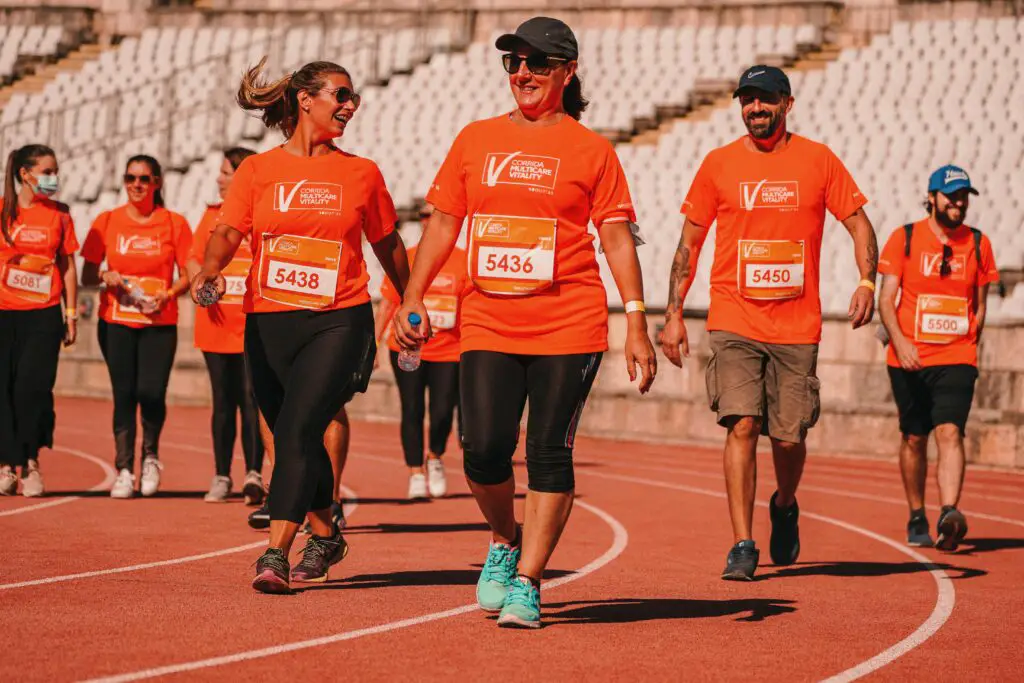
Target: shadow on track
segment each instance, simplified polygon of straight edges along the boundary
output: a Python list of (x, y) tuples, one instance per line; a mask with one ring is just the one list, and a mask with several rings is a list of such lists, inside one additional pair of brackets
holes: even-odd
[[(414, 586), (475, 586), (481, 573), (474, 569), (450, 569), (440, 570), (400, 571), (388, 573), (358, 575), (330, 581), (320, 585), (304, 585), (294, 588), (294, 594), (307, 591), (369, 589)], [(544, 575), (549, 578), (556, 578), (573, 572), (563, 570), (547, 570)]]
[(972, 538), (968, 537), (961, 542), (961, 548), (953, 555), (972, 555), (976, 553), (995, 552), (1006, 550), (1024, 549), (1024, 538)]
[(763, 598), (712, 600), (668, 598), (620, 598), (600, 601), (576, 601), (545, 604), (545, 626), (573, 624), (629, 623), (648, 621), (702, 618), (735, 617), (736, 621), (756, 622), (796, 611), (795, 601), (779, 599)]
[(345, 534), (394, 533), (440, 533), (473, 531), (478, 532), (487, 532), (491, 528), (483, 522), (475, 523), (426, 523), (422, 524), (408, 523), (382, 523), (373, 525), (355, 526), (350, 526), (345, 529)]
[[(764, 580), (776, 578), (828, 576), (854, 578), (873, 577), (881, 577), (919, 573), (928, 571), (929, 567), (915, 561), (893, 562), (838, 561), (821, 563), (800, 563), (790, 567), (776, 568), (773, 573), (757, 575), (755, 580)], [(986, 575), (988, 571), (972, 568), (955, 566), (938, 561), (932, 564), (936, 567), (944, 570), (949, 574), (951, 579), (968, 579)]]
[[(389, 498), (359, 497), (356, 501), (360, 505), (421, 505), (436, 502), (441, 502), (449, 500), (461, 500), (468, 499), (472, 501), (473, 497), (471, 493), (454, 493), (446, 496), (440, 499), (428, 499), (410, 500), (406, 498)], [(525, 493), (517, 493), (515, 497), (519, 499), (525, 498)], [(347, 500), (343, 502), (353, 502)]]

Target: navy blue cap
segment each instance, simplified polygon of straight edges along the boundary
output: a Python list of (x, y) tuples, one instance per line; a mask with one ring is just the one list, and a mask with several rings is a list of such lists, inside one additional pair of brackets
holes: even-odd
[(538, 16), (525, 21), (516, 29), (515, 33), (502, 35), (496, 41), (495, 45), (497, 49), (505, 51), (513, 51), (518, 43), (524, 43), (546, 55), (563, 57), (569, 60), (574, 60), (578, 59), (579, 50), (577, 40), (570, 27), (560, 20), (548, 17)]
[(939, 192), (948, 195), (965, 188), (972, 194), (979, 195), (978, 190), (973, 187), (966, 171), (956, 165), (945, 165), (933, 172), (929, 179), (927, 192)]
[(791, 86), (787, 76), (780, 68), (764, 65), (755, 65), (745, 70), (740, 77), (738, 84), (733, 94), (734, 98), (739, 96), (743, 91), (754, 89), (770, 93), (778, 93), (788, 96), (792, 94)]

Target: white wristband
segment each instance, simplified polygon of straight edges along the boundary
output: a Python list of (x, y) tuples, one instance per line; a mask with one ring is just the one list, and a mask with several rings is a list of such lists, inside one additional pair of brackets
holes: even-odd
[(641, 312), (645, 312), (646, 310), (645, 306), (643, 301), (637, 300), (625, 302), (624, 309), (626, 313)]

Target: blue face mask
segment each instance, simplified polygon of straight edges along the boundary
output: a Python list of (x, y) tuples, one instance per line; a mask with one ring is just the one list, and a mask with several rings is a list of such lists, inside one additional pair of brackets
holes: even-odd
[(38, 181), (34, 189), (36, 194), (46, 197), (50, 197), (56, 194), (59, 190), (59, 179), (57, 175), (54, 174), (50, 175), (43, 175), (38, 177)]

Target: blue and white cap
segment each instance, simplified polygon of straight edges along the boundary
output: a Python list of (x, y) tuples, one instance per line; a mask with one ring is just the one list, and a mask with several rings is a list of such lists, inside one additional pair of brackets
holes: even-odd
[(927, 192), (940, 192), (947, 195), (966, 188), (972, 194), (979, 195), (978, 190), (973, 187), (967, 172), (958, 166), (950, 165), (945, 165), (933, 172), (929, 179)]

